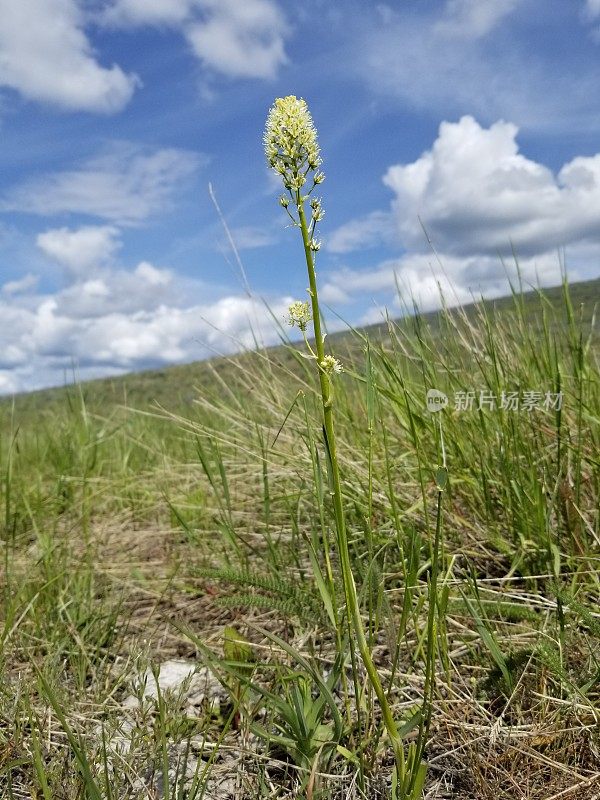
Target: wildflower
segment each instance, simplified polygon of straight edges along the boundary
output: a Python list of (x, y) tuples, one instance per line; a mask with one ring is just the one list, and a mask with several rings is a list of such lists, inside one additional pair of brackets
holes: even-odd
[(269, 166), (282, 175), (285, 188), (298, 190), (305, 184), (307, 172), (318, 168), (321, 163), (320, 152), (315, 128), (305, 100), (294, 96), (276, 99), (268, 114), (264, 137), (265, 152)]
[(306, 331), (307, 326), (312, 317), (308, 302), (296, 301), (289, 306), (288, 313), (288, 322), (292, 327), (297, 326), (302, 332)]
[(312, 211), (312, 218), (315, 222), (319, 222), (325, 217), (325, 213), (322, 207), (321, 200), (318, 198), (313, 198), (310, 203)]
[(343, 371), (343, 367), (340, 361), (331, 355), (325, 355), (320, 363), (320, 367), (327, 375), (338, 374)]
[(279, 201), (280, 205), (284, 208), (288, 208), (289, 204), (290, 203), (289, 198), (284, 195), (282, 195), (279, 199)]
[[(360, 605), (352, 570), (344, 510), (345, 503), (337, 458), (334, 424), (334, 388), (331, 376), (343, 372), (343, 366), (334, 356), (325, 354), (320, 318), (314, 254), (321, 246), (315, 238), (316, 225), (323, 215), (320, 200), (310, 197), (316, 186), (324, 181), (326, 175), (318, 169), (321, 163), (316, 132), (305, 101), (291, 96), (277, 99), (269, 111), (264, 137), (265, 152), (270, 167), (282, 176), (283, 185), (289, 192), (291, 201), (296, 207), (298, 220), (285, 208), (301, 232), (309, 280), (312, 316), (307, 303), (297, 301), (289, 307), (289, 324), (298, 326), (303, 332), (312, 317), (314, 333), (314, 349), (305, 338), (310, 358), (314, 359), (320, 372), (320, 384), (323, 409), (323, 428), (330, 458), (329, 471), (332, 492), (337, 544), (347, 616), (351, 636), (355, 639), (371, 685), (379, 701), (383, 720), (393, 747), (396, 762), (395, 775), (399, 795), (405, 798), (418, 796), (424, 779), (424, 767), (421, 757), (431, 715), (435, 669), (435, 648), (432, 644), (435, 627), (435, 601), (438, 596), (437, 586), (439, 539), (439, 524), (433, 551), (428, 625), (426, 673), (419, 740), (410, 743), (407, 758), (402, 736), (397, 726), (371, 653), (363, 625)], [(312, 186), (304, 196), (301, 189), (312, 171)], [(311, 220), (307, 225), (304, 204), (310, 200)], [(341, 637), (340, 617), (336, 615), (333, 620)]]

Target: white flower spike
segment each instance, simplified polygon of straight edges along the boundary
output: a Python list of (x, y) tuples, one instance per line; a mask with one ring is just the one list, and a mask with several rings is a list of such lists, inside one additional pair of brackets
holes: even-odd
[[(265, 153), (270, 167), (282, 176), (286, 189), (299, 191), (305, 183), (308, 172), (317, 170), (321, 163), (320, 153), (316, 130), (305, 100), (294, 96), (276, 99), (268, 114), (264, 138)], [(313, 178), (314, 184), (322, 181), (322, 173), (317, 172)]]

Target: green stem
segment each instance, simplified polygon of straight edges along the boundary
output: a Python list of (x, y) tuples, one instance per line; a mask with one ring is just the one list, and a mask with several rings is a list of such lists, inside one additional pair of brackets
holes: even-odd
[(371, 684), (379, 702), (384, 722), (394, 750), (399, 775), (404, 767), (404, 756), (401, 738), (368, 645), (360, 612), (357, 593), (352, 570), (345, 521), (340, 474), (337, 456), (333, 414), (333, 397), (330, 376), (320, 367), (325, 355), (321, 324), (313, 252), (310, 246), (310, 239), (304, 209), (304, 202), (298, 189), (296, 200), (307, 265), (315, 339), (315, 346), (319, 369), (320, 383), (324, 414), (324, 425), (330, 459), (334, 513), (336, 526), (338, 552), (340, 560), (347, 612), (352, 624), (358, 647)]
[(439, 558), (442, 528), (442, 509), (443, 489), (438, 487), (435, 536), (431, 560), (431, 568), (428, 597), (429, 601), (427, 628), (427, 645), (425, 682), (423, 696), (423, 714), (419, 728), (417, 744), (418, 757), (420, 762), (426, 744), (432, 716), (435, 685), (435, 669), (437, 650), (437, 627), (436, 622), (438, 598)]

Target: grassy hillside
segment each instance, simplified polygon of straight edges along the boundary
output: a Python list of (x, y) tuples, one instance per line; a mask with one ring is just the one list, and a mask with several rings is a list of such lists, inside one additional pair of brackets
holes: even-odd
[[(171, 409), (195, 400), (198, 388), (214, 385), (215, 373), (226, 377), (237, 372), (229, 367), (229, 359), (216, 357), (207, 361), (135, 373), (119, 377), (89, 381), (78, 387), (77, 393), (82, 393), (86, 404), (98, 409), (106, 409), (110, 404), (129, 404), (137, 409), (157, 403)], [(462, 310), (468, 319), (477, 319), (482, 311), (489, 315), (500, 314), (506, 322), (516, 314), (522, 314), (529, 324), (541, 333), (543, 308), (560, 331), (567, 321), (567, 309), (564, 303), (563, 288), (558, 286), (541, 290), (524, 291), (518, 298), (518, 309), (512, 296), (465, 305)], [(600, 278), (572, 284), (569, 288), (572, 313), (582, 331), (591, 331), (594, 311), (600, 304)], [(16, 406), (17, 412), (25, 416), (63, 405), (69, 391), (61, 388), (33, 392), (19, 396)], [(361, 350), (360, 341), (349, 332), (343, 331), (330, 334), (333, 349), (353, 355)], [(419, 321), (434, 333), (444, 326), (444, 312), (431, 312), (418, 315)], [(361, 333), (379, 342), (388, 340), (388, 324), (376, 324), (361, 329)], [(416, 320), (410, 313), (406, 318), (393, 322), (404, 331), (411, 332)], [(276, 347), (267, 349), (268, 357), (279, 361), (287, 359), (285, 351)], [(0, 397), (0, 406), (12, 403), (12, 399)], [(256, 358), (251, 354), (243, 354), (241, 358)]]
[[(2, 606), (0, 664), (0, 791), (5, 797), (76, 798), (370, 798), (389, 797), (392, 765), (379, 714), (355, 650), (345, 633), (339, 566), (332, 545), (332, 506), (317, 384), (312, 366), (298, 346), (285, 347), (27, 395), (0, 402), (0, 518)], [(435, 622), (435, 680), (424, 797), (456, 800), (597, 798), (600, 791), (600, 394), (598, 337), (594, 313), (600, 294), (599, 280), (472, 306), (333, 335), (326, 340), (346, 369), (334, 382), (344, 500), (353, 568), (371, 648), (408, 750), (418, 733), (418, 711), (426, 688), (427, 620)], [(435, 415), (426, 409), (426, 392), (434, 387), (448, 395), (448, 407)], [(431, 580), (436, 530), (442, 534), (440, 585), (432, 593)], [(447, 464), (449, 483), (440, 488), (438, 466)], [(511, 392), (520, 408), (501, 407)], [(460, 406), (472, 391), (472, 408)]]

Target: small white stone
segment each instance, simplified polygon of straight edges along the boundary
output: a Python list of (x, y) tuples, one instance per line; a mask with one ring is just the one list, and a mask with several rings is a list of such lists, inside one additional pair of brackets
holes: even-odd
[(197, 671), (197, 664), (193, 662), (184, 660), (170, 660), (161, 664), (158, 679), (158, 687), (151, 669), (148, 669), (145, 674), (146, 684), (144, 690), (144, 696), (158, 699), (158, 688), (162, 692), (176, 690), (192, 675)]

